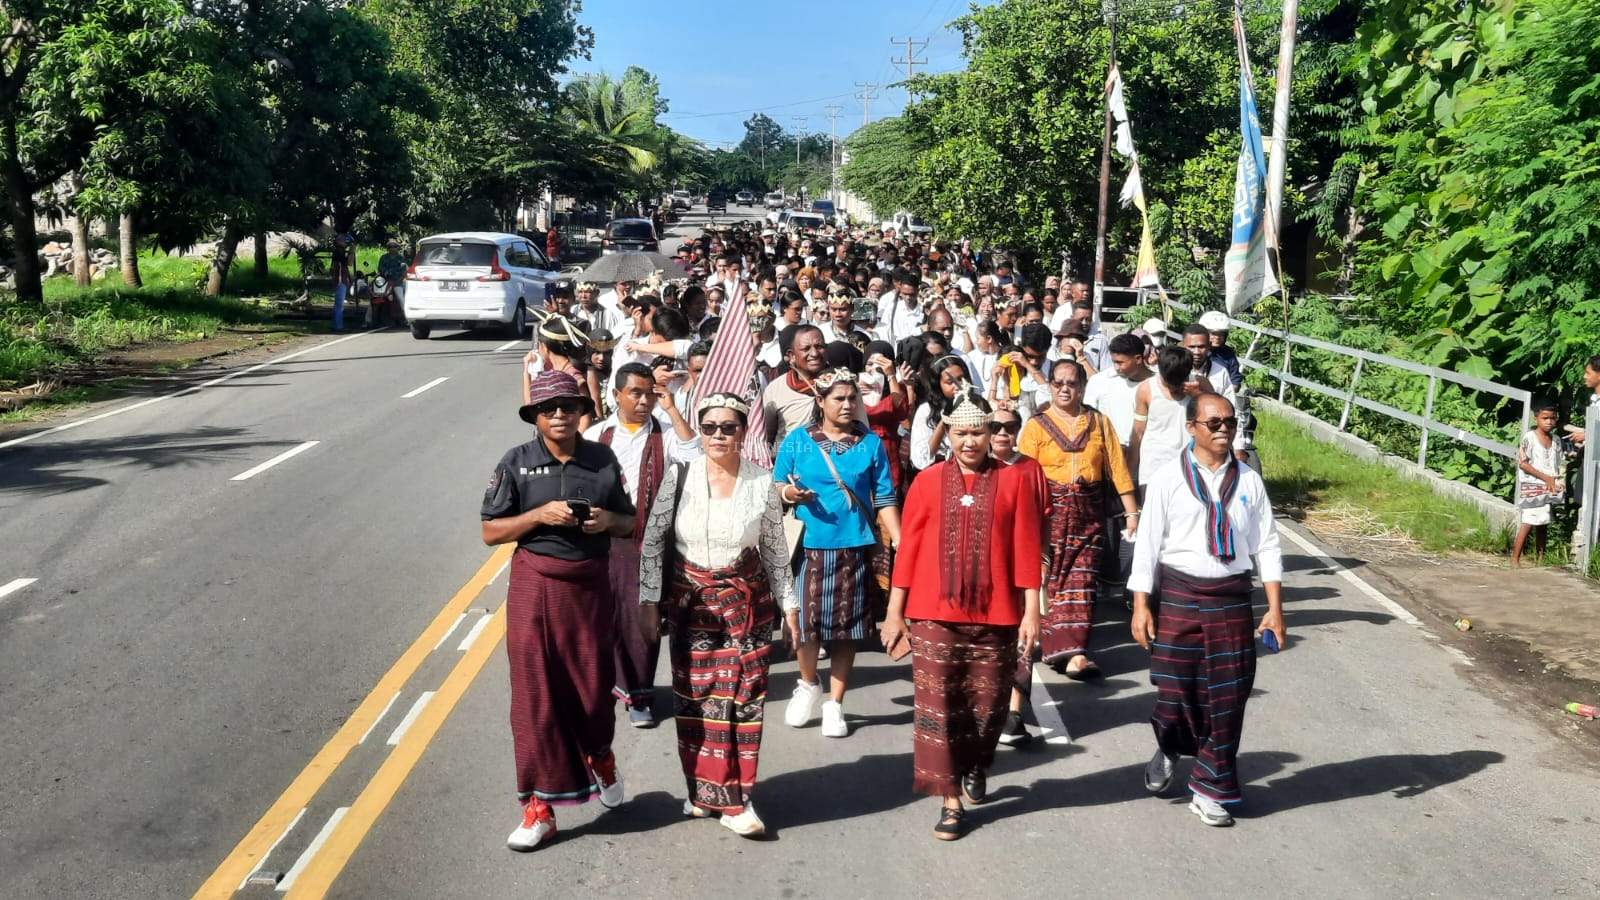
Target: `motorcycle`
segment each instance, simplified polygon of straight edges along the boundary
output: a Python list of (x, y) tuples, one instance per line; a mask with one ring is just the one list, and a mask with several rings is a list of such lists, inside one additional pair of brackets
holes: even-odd
[(381, 275), (375, 275), (371, 281), (371, 297), (365, 324), (369, 327), (387, 324), (404, 327), (405, 321), (399, 280), (391, 280)]

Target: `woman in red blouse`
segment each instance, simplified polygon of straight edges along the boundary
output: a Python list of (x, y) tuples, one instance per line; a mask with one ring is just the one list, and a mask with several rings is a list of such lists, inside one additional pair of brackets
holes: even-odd
[(990, 405), (970, 388), (956, 396), (942, 416), (954, 454), (919, 474), (911, 486), (904, 505), (901, 541), (882, 638), (890, 649), (909, 639), (914, 673), (914, 791), (940, 796), (944, 804), (933, 835), (939, 840), (957, 840), (964, 831), (962, 798), (975, 805), (986, 800), (986, 770), (992, 762), (1005, 716), (1020, 647), (1031, 647), (1039, 628), (1040, 551), (1044, 474), (1036, 462), (1024, 459), (1006, 467), (990, 458)]
[(862, 397), (870, 428), (884, 444), (890, 463), (891, 476), (898, 496), (903, 496), (908, 487), (902, 463), (903, 428), (908, 420), (911, 405), (905, 376), (909, 374), (909, 369), (896, 370), (893, 360), (894, 348), (886, 342), (876, 341), (868, 343), (866, 365), (860, 381)]

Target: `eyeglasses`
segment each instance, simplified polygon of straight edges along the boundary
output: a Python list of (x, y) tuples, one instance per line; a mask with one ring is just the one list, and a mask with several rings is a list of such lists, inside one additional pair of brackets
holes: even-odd
[(999, 434), (1003, 432), (1013, 435), (1017, 435), (1020, 431), (1023, 423), (1019, 420), (1008, 420), (1006, 421), (991, 421), (988, 426), (991, 434)]
[(707, 438), (720, 434), (725, 437), (734, 437), (743, 426), (736, 422), (724, 422), (718, 423), (704, 422), (699, 425), (700, 433)]
[(538, 407), (535, 413), (540, 416), (551, 416), (557, 413), (568, 416), (578, 415), (585, 407), (581, 401), (574, 399), (561, 399), (548, 402)]
[(1051, 381), (1051, 387), (1058, 389), (1081, 389), (1081, 384), (1076, 381), (1058, 381)]
[(1195, 419), (1194, 424), (1202, 426), (1208, 430), (1214, 432), (1223, 430), (1234, 431), (1238, 426), (1238, 419), (1236, 415), (1227, 417), (1216, 417), (1204, 420)]

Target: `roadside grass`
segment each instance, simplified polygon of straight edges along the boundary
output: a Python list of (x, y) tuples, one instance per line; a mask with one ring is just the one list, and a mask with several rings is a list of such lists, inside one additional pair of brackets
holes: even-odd
[[(1510, 544), (1504, 530), (1493, 527), (1481, 512), (1465, 502), (1439, 496), (1423, 483), (1410, 480), (1381, 464), (1365, 461), (1320, 440), (1286, 419), (1258, 410), (1255, 437), (1262, 458), (1266, 484), (1276, 507), (1302, 511), (1314, 526), (1320, 518), (1330, 521), (1353, 537), (1383, 540), (1430, 552), (1459, 551), (1503, 555)], [(1555, 551), (1560, 542), (1552, 540), (1550, 550)], [(1557, 563), (1553, 552), (1546, 561)]]
[(306, 323), (274, 323), (278, 308), (265, 301), (294, 299), (303, 290), (297, 259), (271, 257), (267, 276), (258, 279), (251, 260), (237, 260), (229, 274), (227, 296), (207, 299), (201, 291), (205, 261), (146, 252), (139, 258), (143, 287), (126, 288), (115, 271), (86, 288), (77, 288), (68, 275), (46, 280), (44, 307), (21, 306), (14, 295), (0, 294), (0, 390), (21, 386), (91, 363), (108, 352), (157, 341), (181, 343), (203, 340), (224, 330), (245, 331), (294, 329), (307, 331)]

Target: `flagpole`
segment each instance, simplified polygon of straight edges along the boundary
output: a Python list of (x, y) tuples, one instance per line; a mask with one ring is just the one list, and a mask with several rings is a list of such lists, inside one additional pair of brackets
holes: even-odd
[(1109, 194), (1110, 158), (1113, 125), (1110, 104), (1110, 72), (1114, 70), (1116, 65), (1118, 0), (1102, 0), (1102, 9), (1109, 26), (1109, 60), (1104, 103), (1105, 108), (1097, 220), (1093, 294), (1094, 318), (1098, 322), (1103, 303), (1104, 271)]
[(1267, 240), (1277, 262), (1283, 309), (1283, 328), (1286, 336), (1290, 325), (1287, 283), (1282, 262), (1280, 221), (1286, 166), (1287, 139), (1294, 55), (1297, 35), (1298, 0), (1284, 0), (1274, 102), (1272, 140), (1269, 158), (1266, 209)]

